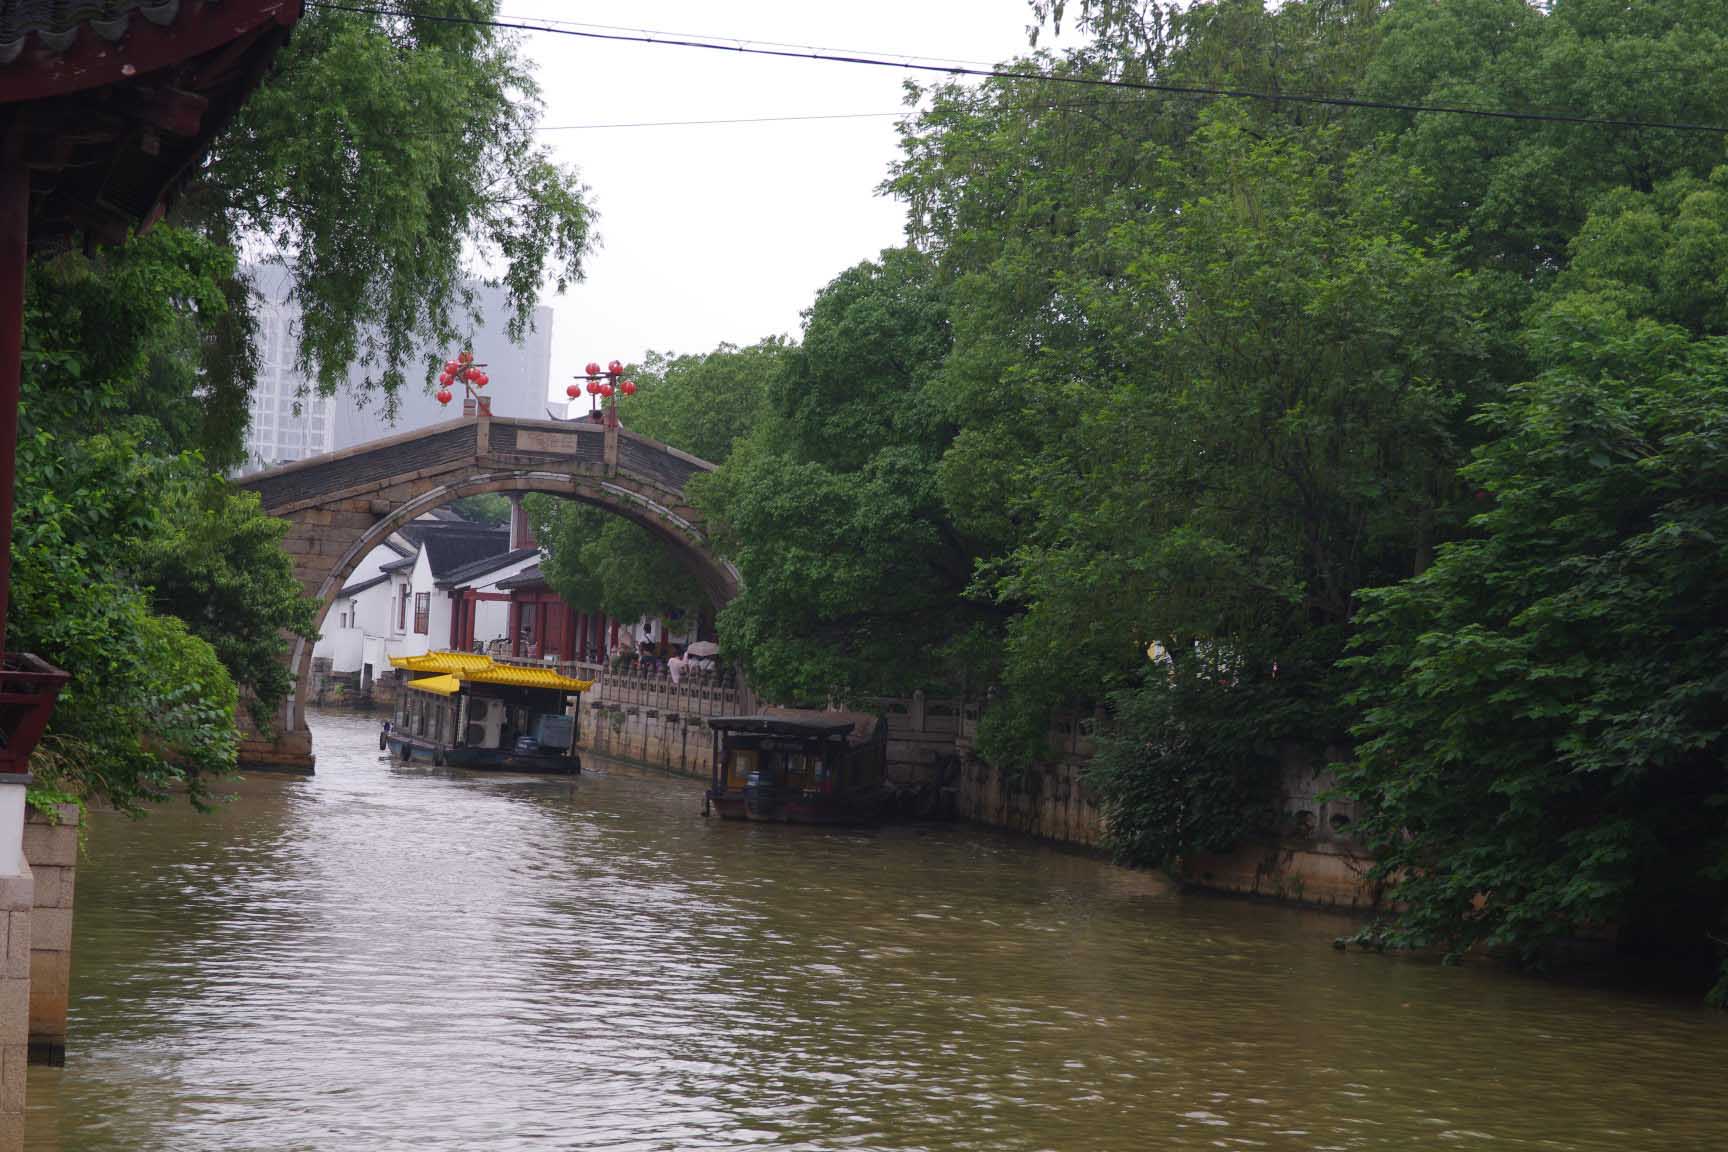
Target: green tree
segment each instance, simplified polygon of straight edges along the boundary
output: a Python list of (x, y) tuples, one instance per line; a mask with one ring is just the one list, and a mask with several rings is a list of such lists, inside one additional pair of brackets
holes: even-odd
[[(576, 174), (555, 164), (533, 135), (542, 110), (537, 87), (514, 39), (486, 23), (498, 15), (496, 0), (411, 0), (375, 14), (310, 8), (268, 81), (244, 106), (179, 209), (177, 219), (200, 227), (221, 242), (244, 238), (284, 257), (301, 317), (298, 333), (300, 365), (328, 392), (346, 378), (350, 364), (363, 363), (367, 380), (392, 395), (408, 377), (417, 348), (452, 346), (474, 301), (463, 283), (474, 272), (494, 267), (508, 297), (508, 330), (521, 334), (548, 279), (559, 289), (582, 277), (581, 260), (591, 241), (592, 217)], [(436, 371), (435, 356), (420, 365), (427, 383)]]
[(777, 336), (743, 348), (724, 343), (711, 353), (676, 355), (651, 352), (631, 373), (640, 391), (621, 408), (622, 417), (630, 428), (715, 464), (727, 460), (735, 444), (758, 423), (770, 388), (792, 346)]
[(757, 689), (770, 697), (811, 702), (912, 689), (953, 670), (954, 642), (983, 610), (963, 601), (974, 557), (942, 507), (937, 484), (941, 454), (952, 435), (936, 382), (950, 343), (947, 300), (931, 260), (901, 248), (845, 272), (822, 291), (807, 316), (804, 336), (773, 380), (764, 416), (716, 474), (695, 486), (699, 503), (711, 516), (719, 546), (739, 565), (744, 590), (718, 617), (723, 645), (742, 656)]
[(1697, 975), (1728, 936), (1728, 750), (1722, 726), (1724, 539), (1728, 332), (1721, 287), (1728, 275), (1728, 170), (1707, 181), (1681, 177), (1646, 193), (1620, 191), (1606, 197), (1575, 239), (1557, 291), (1534, 315), (1528, 341), (1543, 371), (1478, 417), (1494, 434), (1463, 473), (1482, 501), (1469, 538), (1447, 545), (1426, 573), (1367, 595), (1357, 646), (1359, 749), (1344, 784), (1369, 803), (1365, 829), (1402, 912), (1386, 931), (1398, 943), (1506, 949), (1530, 964), (1545, 963), (1555, 942), (1574, 932), (1612, 927), (1629, 958)]
[(496, 527), (508, 524), (510, 520), (511, 506), (508, 498), (501, 493), (483, 493), (456, 500), (448, 506), (450, 511), (473, 523)]
[(69, 253), (31, 266), (27, 307), (10, 632), (22, 646), (73, 674), (34, 766), (44, 786), (134, 807), (184, 783), (198, 801), (208, 777), (234, 767), (238, 684), (255, 700), (273, 705), (287, 689), (284, 631), (311, 635), (311, 610), (278, 543), (286, 526), (263, 515), (255, 496), (236, 492), (209, 471), (204, 449), (221, 456), (237, 444), (238, 427), (199, 410), (210, 391), (194, 366), (207, 339), (226, 324), (233, 256), (200, 236), (163, 227), (127, 246), (90, 257)]
[(316, 640), (315, 602), (305, 595), (280, 544), (289, 525), (264, 513), (256, 493), (239, 490), (207, 471), (199, 460), (183, 457), (175, 460), (155, 492), (158, 508), (152, 532), (143, 542), (132, 575), (149, 593), (155, 612), (177, 618), (210, 646), (244, 696), (253, 719), (265, 728), (293, 686), (284, 636)]

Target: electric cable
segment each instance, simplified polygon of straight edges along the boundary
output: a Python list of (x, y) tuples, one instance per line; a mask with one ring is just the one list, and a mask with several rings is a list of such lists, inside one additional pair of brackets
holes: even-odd
[(690, 48), (772, 58), (807, 60), (978, 78), (1154, 92), (1197, 98), (1230, 98), (1424, 114), (1445, 114), (1479, 118), (1631, 129), (1646, 129), (1728, 135), (1728, 126), (1674, 121), (1654, 121), (1598, 116), (1574, 112), (1537, 112), (1452, 105), (1416, 104), (1323, 94), (1276, 92), (1012, 71), (998, 68), (960, 67), (878, 57), (748, 45), (747, 41), (730, 44), (709, 40), (561, 27), (524, 22), (420, 13), (326, 0), (307, 0), (307, 7), (352, 14), (550, 34), (597, 41)]

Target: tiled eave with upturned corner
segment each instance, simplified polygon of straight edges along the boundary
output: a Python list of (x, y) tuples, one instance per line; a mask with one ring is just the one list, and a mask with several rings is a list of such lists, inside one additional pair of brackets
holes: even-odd
[(155, 220), (263, 76), (302, 12), (302, 0), (0, 0), (0, 135), (9, 140), (8, 159), (18, 155), (31, 172), (31, 248), (65, 243), (76, 234), (97, 242), (115, 242)]

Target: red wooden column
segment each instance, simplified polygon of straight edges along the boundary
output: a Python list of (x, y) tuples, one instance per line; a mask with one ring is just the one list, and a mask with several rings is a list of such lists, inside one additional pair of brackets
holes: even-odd
[(18, 415), (20, 399), (24, 301), (28, 252), (28, 231), (30, 180), (23, 156), (22, 140), (14, 133), (0, 143), (0, 653), (5, 652), (6, 618), (9, 605)]
[(520, 656), (520, 602), (512, 596), (508, 617), (508, 629), (509, 651), (512, 656)]

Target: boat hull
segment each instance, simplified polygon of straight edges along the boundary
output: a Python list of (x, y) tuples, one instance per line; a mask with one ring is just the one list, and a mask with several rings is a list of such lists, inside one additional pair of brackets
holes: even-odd
[(470, 770), (568, 775), (580, 773), (580, 760), (578, 756), (553, 753), (522, 753), (503, 750), (442, 746), (426, 740), (392, 733), (384, 740), (392, 756), (404, 762), (419, 762)]
[(709, 790), (708, 797), (710, 808), (723, 819), (771, 823), (853, 826), (875, 824), (882, 818), (883, 807), (878, 796), (785, 795), (781, 794), (760, 795), (747, 788), (743, 793), (737, 791)]

